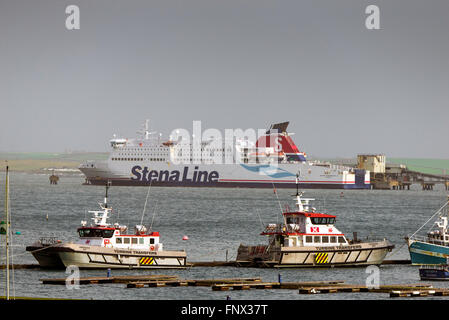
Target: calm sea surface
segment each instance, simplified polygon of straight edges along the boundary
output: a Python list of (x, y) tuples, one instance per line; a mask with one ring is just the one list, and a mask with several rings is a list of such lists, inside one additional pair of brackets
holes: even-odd
[[(228, 250), (228, 260), (234, 260), (239, 243), (262, 244), (267, 240), (259, 235), (263, 224), (280, 221), (280, 207), (273, 189), (220, 189), (151, 187), (145, 214), (142, 216), (148, 187), (110, 187), (109, 204), (113, 207), (115, 215), (111, 222), (118, 221), (131, 229), (143, 219), (144, 224), (150, 225), (153, 220), (153, 230), (160, 232), (164, 248), (169, 250), (186, 249), (189, 261), (224, 261)], [(82, 185), (83, 176), (62, 176), (57, 186), (50, 185), (47, 175), (12, 173), (10, 177), (10, 190), (13, 239), (13, 264), (34, 264), (38, 262), (24, 248), (43, 236), (54, 236), (64, 241), (76, 240), (77, 236), (76, 230), (82, 220), (91, 220), (87, 210), (97, 210), (104, 197), (104, 187)], [(411, 191), (367, 190), (345, 190), (342, 198), (339, 190), (305, 190), (305, 196), (315, 198), (315, 206), (319, 211), (337, 215), (337, 228), (351, 238), (354, 231), (358, 232), (358, 238), (388, 238), (396, 247), (386, 259), (410, 259), (404, 237), (413, 233), (444, 203), (448, 193), (440, 185), (435, 191), (422, 191), (417, 184)], [(271, 300), (316, 299), (390, 299), (388, 294), (368, 293), (346, 293), (315, 295), (301, 295), (295, 290), (274, 290), (212, 291), (210, 287), (144, 288), (127, 290), (124, 284), (81, 285), (79, 289), (68, 290), (65, 286), (43, 285), (40, 278), (64, 278), (68, 276), (65, 271), (29, 270), (14, 270), (14, 285), (11, 292), (17, 296), (88, 299), (170, 299), (209, 299), (222, 300), (229, 296), (233, 299), (262, 299)], [(295, 269), (286, 270), (224, 267), (196, 267), (186, 270), (164, 270), (158, 271), (112, 270), (112, 275), (143, 274), (171, 274), (187, 279), (204, 279), (230, 277), (261, 277), (263, 281), (277, 281), (279, 273), (284, 281), (303, 281), (342, 280), (349, 284), (364, 284), (369, 274), (365, 268)], [(420, 283), (418, 268), (410, 265), (385, 265), (380, 268), (380, 284), (405, 283)], [(283, 207), (287, 204), (294, 208), (292, 196), (294, 190), (279, 190), (277, 195)], [(81, 276), (106, 276), (106, 270), (81, 271)], [(1, 206), (4, 207), (4, 174), (2, 174), (1, 191)], [(1, 289), (4, 296), (5, 280), (5, 271), (1, 270)], [(446, 282), (431, 282), (436, 287), (449, 287)], [(4, 263), (4, 247), (2, 243), (2, 262)], [(184, 235), (189, 237), (188, 241), (181, 240)], [(442, 299), (435, 296), (425, 299)]]

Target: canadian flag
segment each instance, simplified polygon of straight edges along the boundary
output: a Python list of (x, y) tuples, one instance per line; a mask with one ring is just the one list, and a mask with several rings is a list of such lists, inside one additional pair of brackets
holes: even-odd
[(311, 227), (311, 232), (319, 232), (319, 227)]

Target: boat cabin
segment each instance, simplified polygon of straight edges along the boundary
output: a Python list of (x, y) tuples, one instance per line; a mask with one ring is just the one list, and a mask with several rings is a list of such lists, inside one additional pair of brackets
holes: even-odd
[[(77, 243), (82, 244), (95, 245), (107, 247), (111, 247), (125, 249), (153, 250), (155, 251), (162, 250), (162, 243), (159, 242), (160, 238), (159, 232), (151, 232), (146, 234), (142, 232), (136, 232), (136, 234), (123, 234), (119, 227), (97, 227), (99, 226), (87, 227), (83, 226), (83, 227), (78, 228), (79, 239)], [(121, 226), (121, 227), (123, 231), (123, 226)]]
[(315, 199), (305, 198), (300, 199), (300, 194), (297, 194), (297, 207), (298, 211), (288, 212), (283, 212), (284, 223), (280, 224), (269, 224), (261, 234), (270, 236), (270, 243), (274, 243), (277, 246), (289, 247), (302, 246), (333, 246), (348, 245), (347, 238), (334, 226), (337, 216), (315, 212), (316, 208), (310, 207), (309, 202)]
[(435, 224), (436, 224), (437, 228), (436, 229), (431, 231), (427, 234), (428, 242), (431, 243), (444, 246), (449, 246), (449, 234), (447, 230), (448, 226), (448, 217), (440, 216), (438, 220)]
[(147, 232), (147, 228), (142, 225), (135, 225), (135, 234), (127, 234), (128, 227), (117, 223), (111, 224), (107, 222), (113, 209), (107, 206), (107, 194), (108, 186), (106, 186), (106, 193), (104, 201), (104, 204), (99, 203), (101, 210), (88, 212), (93, 213), (93, 224), (87, 227), (87, 221), (81, 221), (81, 227), (77, 229), (79, 236), (77, 244), (81, 244), (106, 247), (110, 248), (160, 251), (162, 250), (162, 243), (160, 243), (160, 237), (159, 232)]
[(283, 214), (285, 223), (277, 225), (278, 224), (269, 224), (261, 234), (271, 236), (276, 245), (287, 247), (302, 246), (331, 246), (346, 245), (348, 243), (345, 237), (334, 225), (336, 217), (328, 214), (303, 212), (288, 212)]

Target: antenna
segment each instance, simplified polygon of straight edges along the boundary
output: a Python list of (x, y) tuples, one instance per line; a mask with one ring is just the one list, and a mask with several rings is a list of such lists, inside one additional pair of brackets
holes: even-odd
[(296, 175), (296, 196), (299, 196), (299, 181), (300, 171), (298, 171), (298, 173)]
[(273, 189), (274, 187), (274, 192), (276, 195), (277, 200), (279, 205), (282, 217), (284, 221), (285, 226), (287, 223), (286, 224), (286, 219), (284, 215), (283, 216), (283, 212), (281, 204), (277, 194), (276, 188), (275, 187), (273, 182), (272, 180)]
[(278, 197), (276, 189), (274, 185), (273, 180), (272, 183), (274, 191), (275, 194), (280, 208), (281, 214), (283, 213), (282, 207)]
[(256, 209), (259, 219), (260, 222), (262, 227), (262, 231), (264, 228), (264, 224), (261, 218), (259, 211), (259, 210), (256, 206)]
[(300, 172), (298, 169), (298, 173), (296, 175), (296, 195), (295, 195), (297, 202), (297, 210), (300, 211), (304, 211), (303, 203), (302, 202), (300, 198), (300, 196), (303, 194), (299, 192), (299, 182)]
[(146, 209), (147, 202), (151, 187), (151, 185), (153, 180), (151, 178), (149, 187), (148, 189), (146, 198), (142, 214), (140, 225), (142, 225), (145, 211)]
[(150, 231), (152, 231), (152, 229), (154, 218), (156, 213), (157, 203), (158, 205), (158, 200), (157, 198), (153, 213), (153, 215), (150, 227)]
[(111, 186), (111, 182), (109, 179), (106, 184), (105, 196), (104, 201), (104, 206), (105, 208), (109, 207), (107, 205), (108, 192), (108, 188)]

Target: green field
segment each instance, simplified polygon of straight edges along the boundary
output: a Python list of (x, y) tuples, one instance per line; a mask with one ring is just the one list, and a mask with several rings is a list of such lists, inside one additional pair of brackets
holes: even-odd
[(81, 163), (86, 160), (102, 160), (107, 159), (108, 155), (107, 153), (49, 153), (38, 152), (34, 153), (0, 153), (0, 171), (4, 171), (7, 163), (11, 171), (22, 172), (47, 172), (51, 169), (77, 169), (80, 164)]
[[(5, 171), (6, 160), (11, 169), (15, 171), (32, 172), (46, 172), (49, 168), (58, 169), (76, 169), (83, 162), (87, 160), (104, 160), (108, 158), (108, 153), (52, 153), (37, 152), (33, 153), (0, 153), (0, 171)], [(411, 170), (426, 173), (439, 175), (444, 174), (449, 174), (449, 159), (435, 159), (401, 158), (387, 158), (387, 163), (404, 164)], [(352, 163), (356, 164), (357, 159), (346, 159), (346, 163)], [(342, 161), (338, 159), (337, 163)]]
[(387, 158), (387, 163), (403, 164), (406, 165), (409, 170), (416, 171), (424, 173), (439, 175), (444, 175), (449, 174), (449, 159), (418, 159), (408, 158)]

